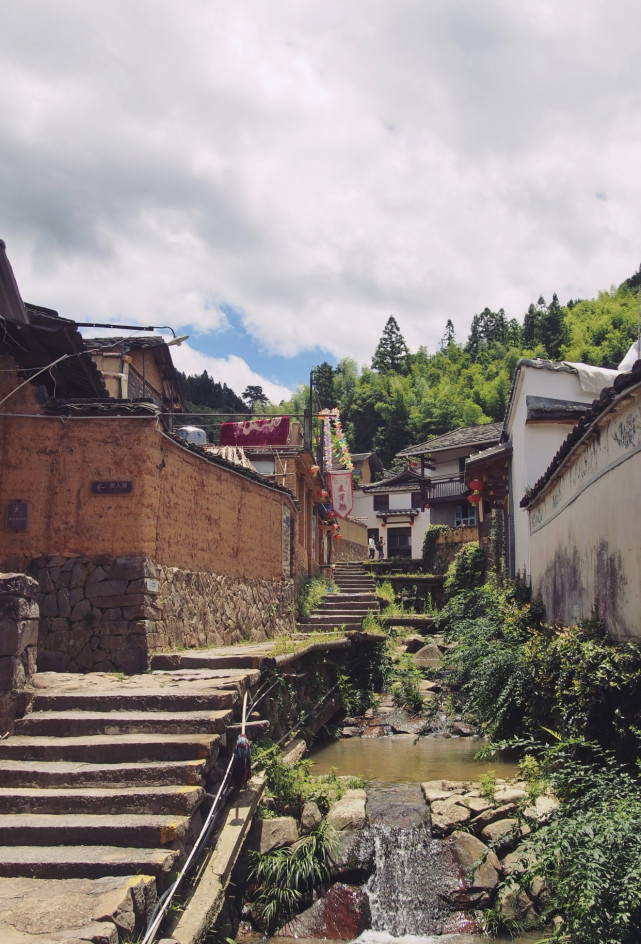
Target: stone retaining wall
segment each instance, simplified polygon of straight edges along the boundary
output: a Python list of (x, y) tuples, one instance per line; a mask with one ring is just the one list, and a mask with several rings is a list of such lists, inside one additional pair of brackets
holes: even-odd
[(15, 717), (24, 713), (27, 700), (25, 688), (35, 674), (38, 636), (38, 605), (36, 601), (37, 581), (22, 573), (0, 574), (0, 734), (12, 731)]
[(189, 648), (231, 644), (247, 640), (256, 641), (294, 631), (294, 589), (292, 580), (272, 581), (190, 572), (157, 564), (147, 557), (74, 557), (52, 556), (22, 563), (38, 581), (36, 598), (40, 606), (38, 669), (64, 671), (120, 671), (131, 673), (146, 670), (150, 653), (168, 648)]

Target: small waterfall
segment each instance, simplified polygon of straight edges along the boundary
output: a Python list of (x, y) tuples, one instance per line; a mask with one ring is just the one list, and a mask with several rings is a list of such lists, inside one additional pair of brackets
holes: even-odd
[(365, 886), (370, 902), (373, 930), (386, 932), (395, 937), (403, 935), (422, 935), (441, 932), (448, 912), (438, 894), (447, 882), (447, 865), (441, 841), (432, 839), (427, 817), (426, 805), (418, 784), (370, 785), (367, 806), (370, 819), (369, 834), (373, 840), (375, 851), (375, 870)]
[(368, 881), (366, 888), (370, 902), (373, 930), (386, 932), (396, 937), (407, 934), (420, 935), (439, 932), (447, 913), (437, 895), (443, 872), (440, 853), (443, 845), (437, 840), (432, 840), (427, 826), (399, 828), (384, 824), (372, 825), (375, 848), (376, 869)]

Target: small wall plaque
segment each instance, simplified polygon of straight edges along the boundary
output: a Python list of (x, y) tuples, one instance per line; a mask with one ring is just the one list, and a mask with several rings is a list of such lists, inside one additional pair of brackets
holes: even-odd
[(151, 594), (155, 594), (159, 592), (159, 580), (151, 578), (146, 578), (146, 586), (147, 592)]
[(25, 531), (28, 527), (28, 517), (29, 503), (25, 501), (9, 501), (7, 511), (7, 524), (8, 530), (15, 531)]
[(120, 495), (131, 494), (133, 490), (133, 481), (129, 480), (108, 480), (104, 481), (92, 481), (91, 486), (91, 490), (93, 494), (114, 496), (112, 495)]

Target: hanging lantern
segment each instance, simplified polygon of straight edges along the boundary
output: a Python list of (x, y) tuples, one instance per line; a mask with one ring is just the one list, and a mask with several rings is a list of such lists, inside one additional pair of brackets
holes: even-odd
[(481, 480), (477, 479), (473, 479), (473, 480), (469, 482), (469, 488), (472, 490), (477, 492), (482, 490), (484, 484)]
[(425, 503), (424, 506), (424, 510), (429, 510), (431, 507), (429, 503)]
[(313, 476), (317, 475), (320, 471), (320, 467), (317, 465), (312, 465), (310, 468), (310, 472)]
[(414, 525), (414, 519), (412, 516), (409, 521), (409, 525), (412, 526)]
[(477, 505), (482, 501), (482, 497), (477, 489), (472, 494), (468, 496), (468, 502), (473, 505)]
[(383, 520), (381, 523), (381, 527), (384, 528), (386, 527), (386, 521)]

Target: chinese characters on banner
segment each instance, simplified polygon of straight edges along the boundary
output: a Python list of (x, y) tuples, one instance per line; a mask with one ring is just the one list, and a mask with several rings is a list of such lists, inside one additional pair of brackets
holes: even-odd
[(351, 513), (353, 506), (353, 485), (352, 472), (347, 470), (342, 471), (333, 471), (328, 474), (331, 503), (334, 510), (340, 517), (345, 518)]

